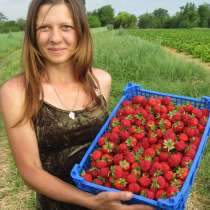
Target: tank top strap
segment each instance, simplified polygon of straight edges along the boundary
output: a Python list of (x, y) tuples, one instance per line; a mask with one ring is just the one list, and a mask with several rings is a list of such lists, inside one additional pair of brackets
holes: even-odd
[(89, 72), (90, 79), (93, 81), (95, 89), (95, 92), (97, 96), (101, 96), (102, 94), (100, 87), (98, 87), (98, 85), (93, 76), (91, 72)]

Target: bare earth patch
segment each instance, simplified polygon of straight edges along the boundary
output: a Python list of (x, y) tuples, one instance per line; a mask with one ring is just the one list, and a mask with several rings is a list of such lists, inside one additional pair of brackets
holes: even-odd
[(167, 47), (163, 47), (166, 51), (185, 61), (186, 62), (190, 62), (200, 66), (208, 70), (210, 70), (210, 63), (206, 63), (202, 62), (202, 60), (198, 58), (194, 58), (193, 56), (182, 52), (178, 52), (176, 49)]

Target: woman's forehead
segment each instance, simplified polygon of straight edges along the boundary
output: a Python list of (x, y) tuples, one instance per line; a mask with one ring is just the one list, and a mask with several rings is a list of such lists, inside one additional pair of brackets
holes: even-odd
[(72, 24), (74, 23), (71, 12), (67, 6), (63, 3), (60, 4), (54, 4), (56, 5), (46, 4), (41, 6), (38, 12), (36, 24), (39, 25), (46, 23), (48, 24), (52, 24), (56, 23), (65, 22)]

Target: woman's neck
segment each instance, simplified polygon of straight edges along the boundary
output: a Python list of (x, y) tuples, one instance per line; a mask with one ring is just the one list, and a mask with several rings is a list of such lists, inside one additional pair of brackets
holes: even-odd
[(72, 65), (68, 63), (69, 64), (54, 65), (56, 64), (47, 64), (46, 68), (48, 81), (49, 82), (53, 84), (63, 84), (63, 85), (71, 83), (75, 83), (76, 81), (73, 73), (73, 69)]

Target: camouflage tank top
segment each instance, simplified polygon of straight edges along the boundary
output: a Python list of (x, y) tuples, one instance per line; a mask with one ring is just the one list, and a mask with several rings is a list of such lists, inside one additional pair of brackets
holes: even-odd
[[(75, 111), (76, 116), (74, 120), (69, 118), (69, 111), (63, 110), (52, 105), (44, 101), (37, 116), (33, 121), (38, 143), (40, 158), (44, 169), (54, 176), (58, 177), (64, 181), (74, 185), (73, 181), (70, 178), (70, 171), (75, 164), (80, 162), (88, 147), (104, 123), (108, 116), (108, 108), (104, 96), (99, 93), (98, 96), (100, 99), (100, 106), (94, 103), (88, 108)], [(37, 193), (37, 209), (42, 210), (83, 210), (87, 208), (56, 201), (45, 196)]]

